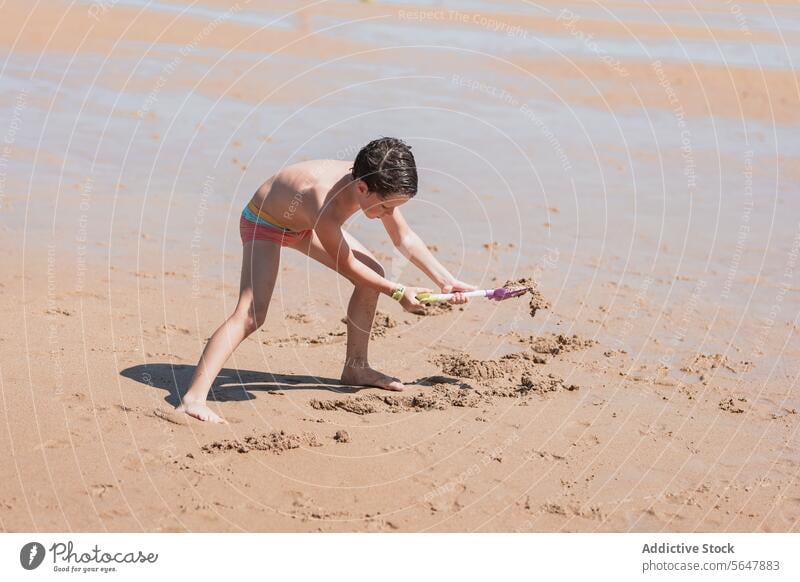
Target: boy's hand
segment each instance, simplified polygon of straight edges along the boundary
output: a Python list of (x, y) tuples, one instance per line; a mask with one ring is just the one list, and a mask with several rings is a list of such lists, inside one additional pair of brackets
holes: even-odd
[(450, 301), (450, 303), (461, 304), (468, 302), (469, 298), (462, 295), (458, 292), (465, 291), (471, 291), (477, 289), (476, 287), (457, 280), (455, 280), (450, 283), (442, 286), (442, 293), (457, 293)]
[(428, 293), (433, 292), (429, 289), (420, 287), (406, 287), (403, 297), (399, 302), (406, 311), (416, 314), (425, 314), (425, 305), (416, 299), (416, 294), (425, 292)]

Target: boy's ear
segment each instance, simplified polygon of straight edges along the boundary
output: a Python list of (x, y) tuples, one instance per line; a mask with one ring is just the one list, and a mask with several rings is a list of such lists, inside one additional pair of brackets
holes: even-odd
[(369, 191), (369, 187), (368, 186), (364, 181), (359, 179), (356, 185), (358, 190), (361, 195), (367, 195)]

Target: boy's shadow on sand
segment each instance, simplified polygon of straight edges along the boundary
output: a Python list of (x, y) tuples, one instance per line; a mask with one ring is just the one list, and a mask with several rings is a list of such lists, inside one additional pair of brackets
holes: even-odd
[[(216, 402), (252, 400), (256, 398), (250, 391), (261, 391), (272, 392), (309, 389), (322, 389), (344, 394), (354, 394), (365, 388), (344, 385), (337, 379), (304, 375), (275, 374), (264, 372), (223, 368), (212, 385), (208, 400)], [(195, 366), (163, 363), (154, 363), (130, 367), (121, 372), (122, 376), (147, 385), (167, 391), (166, 401), (175, 407), (188, 389)]]

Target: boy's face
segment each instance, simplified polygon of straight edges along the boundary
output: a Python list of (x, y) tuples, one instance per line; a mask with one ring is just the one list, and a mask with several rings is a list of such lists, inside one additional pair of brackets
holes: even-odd
[(368, 191), (366, 185), (362, 181), (359, 185), (359, 203), (363, 211), (368, 218), (373, 219), (381, 218), (392, 213), (395, 208), (400, 206), (408, 201), (410, 197), (404, 194), (398, 193), (394, 193), (387, 196), (380, 196), (375, 193)]

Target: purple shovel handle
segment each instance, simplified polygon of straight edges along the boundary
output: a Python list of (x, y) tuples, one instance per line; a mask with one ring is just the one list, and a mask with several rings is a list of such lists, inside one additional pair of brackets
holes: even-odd
[(493, 290), (490, 295), (486, 295), (490, 299), (500, 301), (511, 298), (520, 296), (528, 292), (529, 289), (525, 287), (514, 289), (509, 289), (501, 287)]

